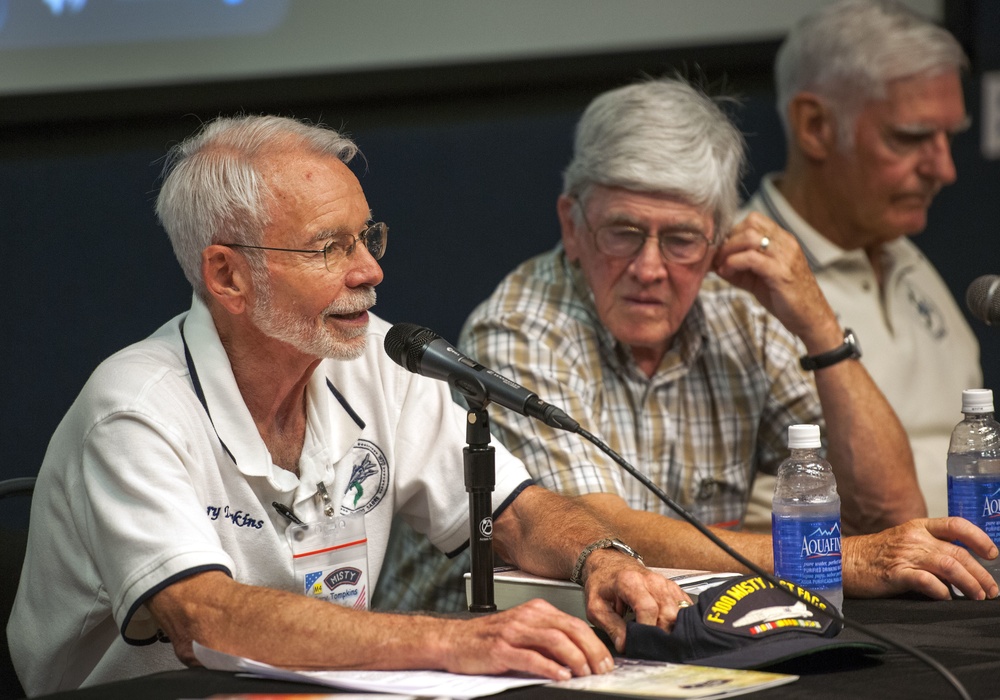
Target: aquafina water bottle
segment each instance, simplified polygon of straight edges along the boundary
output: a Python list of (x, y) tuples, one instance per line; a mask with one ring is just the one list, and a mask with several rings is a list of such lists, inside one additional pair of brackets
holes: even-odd
[(791, 425), (788, 430), (789, 456), (778, 468), (772, 506), (772, 534), (775, 576), (822, 595), (840, 611), (843, 599), (842, 576), (840, 503), (832, 467), (820, 454), (821, 443), (819, 425)]
[[(947, 459), (949, 515), (966, 518), (986, 532), (996, 544), (1000, 545), (1000, 426), (994, 418), (993, 393), (988, 389), (967, 389), (962, 392), (962, 411), (965, 417), (953, 430)], [(1000, 560), (986, 561), (980, 560), (996, 580), (1000, 581)]]

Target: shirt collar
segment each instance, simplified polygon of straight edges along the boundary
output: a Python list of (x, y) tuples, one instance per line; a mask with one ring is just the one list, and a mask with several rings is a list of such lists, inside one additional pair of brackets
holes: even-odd
[[(814, 272), (840, 264), (851, 265), (861, 263), (866, 267), (871, 266), (866, 254), (862, 249), (848, 251), (840, 247), (821, 234), (800, 216), (777, 188), (776, 182), (782, 173), (771, 173), (764, 176), (760, 186), (760, 200), (766, 214), (783, 228), (791, 233), (799, 240), (811, 268)], [(920, 253), (910, 241), (904, 237), (888, 242), (882, 246), (882, 253), (885, 257), (887, 269), (898, 270), (911, 264), (921, 257)]]
[(816, 230), (797, 213), (776, 186), (776, 180), (782, 175), (778, 173), (770, 173), (762, 179), (760, 189), (761, 199), (766, 214), (787, 231), (791, 233), (799, 240), (810, 266), (814, 271), (831, 265), (856, 254), (864, 256), (863, 251), (847, 251), (834, 244)]
[[(200, 384), (202, 399), (220, 440), (235, 462), (238, 470), (245, 475), (266, 478), (273, 487), (281, 491), (292, 491), (300, 482), (293, 473), (274, 464), (238, 388), (228, 356), (222, 344), (210, 312), (206, 305), (195, 294), (190, 311), (183, 322), (183, 338), (193, 364), (192, 381), (197, 389)], [(361, 434), (364, 424), (337, 389), (325, 370), (330, 361), (323, 361), (313, 373), (307, 385), (307, 433), (304, 451), (311, 444), (317, 447), (312, 455), (334, 462), (347, 453)], [(303, 473), (303, 479), (312, 477)]]

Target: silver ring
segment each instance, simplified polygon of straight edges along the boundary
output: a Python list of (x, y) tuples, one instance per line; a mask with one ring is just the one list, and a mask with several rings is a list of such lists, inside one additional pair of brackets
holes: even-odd
[(690, 607), (691, 603), (687, 601), (683, 600), (677, 602), (678, 608), (683, 608)]
[(761, 240), (759, 248), (762, 253), (766, 253), (767, 250), (771, 242), (768, 236), (764, 236)]

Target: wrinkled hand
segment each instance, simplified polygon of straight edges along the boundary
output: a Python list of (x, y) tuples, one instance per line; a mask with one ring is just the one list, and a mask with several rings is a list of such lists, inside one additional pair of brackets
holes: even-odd
[(586, 608), (588, 617), (594, 624), (607, 632), (619, 652), (624, 650), (626, 626), (623, 616), (628, 608), (634, 611), (636, 622), (657, 626), (669, 631), (673, 627), (679, 608), (684, 604), (690, 604), (691, 600), (676, 583), (644, 567), (632, 558), (613, 550), (601, 550), (592, 554), (590, 558), (595, 564), (585, 581)]
[(466, 674), (500, 674), (510, 671), (522, 672), (555, 680), (568, 680), (572, 675), (581, 676), (609, 672), (615, 665), (607, 648), (584, 621), (564, 613), (545, 601), (536, 599), (506, 611), (466, 620), (452, 622), (442, 640), (445, 646), (442, 656), (447, 671)]
[(844, 592), (854, 597), (881, 597), (914, 590), (935, 599), (950, 599), (949, 584), (953, 585), (967, 597), (978, 600), (998, 597), (998, 587), (991, 576), (966, 549), (951, 542), (960, 540), (974, 553), (986, 559), (996, 558), (998, 551), (987, 534), (964, 518), (949, 517), (930, 519), (917, 519), (875, 534), (844, 539)]
[[(735, 286), (749, 292), (791, 332), (810, 345), (808, 334), (837, 326), (839, 334), (836, 318), (821, 290), (796, 239), (772, 220), (757, 212), (752, 212), (733, 228), (730, 236), (724, 241), (715, 254), (714, 269), (719, 276)], [(768, 239), (766, 248), (761, 247), (764, 239)]]

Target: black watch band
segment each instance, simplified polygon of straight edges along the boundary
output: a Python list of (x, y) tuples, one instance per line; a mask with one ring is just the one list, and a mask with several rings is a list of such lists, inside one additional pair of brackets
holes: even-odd
[(825, 368), (847, 359), (859, 359), (861, 355), (861, 349), (856, 337), (851, 329), (845, 327), (843, 344), (832, 350), (812, 356), (807, 355), (800, 358), (800, 365), (804, 370), (811, 371)]

